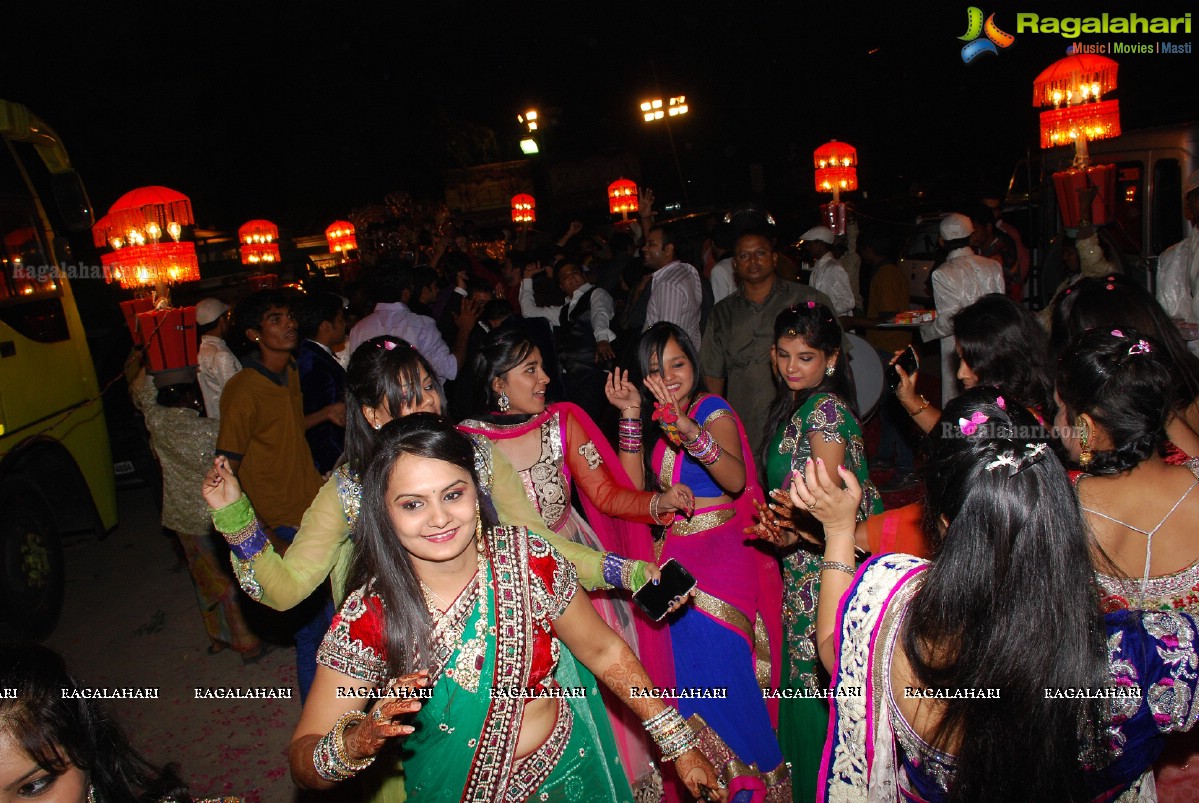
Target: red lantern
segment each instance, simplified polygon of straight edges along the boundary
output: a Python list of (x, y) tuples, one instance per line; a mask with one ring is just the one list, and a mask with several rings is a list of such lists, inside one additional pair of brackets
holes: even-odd
[(526, 194), (517, 194), (511, 198), (511, 207), (512, 221), (515, 223), (528, 223), (535, 222), (536, 218), (535, 213), (536, 203), (533, 196)]
[(330, 253), (339, 253), (344, 254), (349, 251), (357, 249), (356, 230), (352, 223), (342, 220), (333, 222), (326, 230), (326, 235), (329, 245)]
[(621, 214), (623, 219), (627, 220), (628, 214), (639, 211), (639, 201), (638, 188), (635, 182), (621, 178), (609, 185), (607, 190), (609, 201), (610, 214)]
[(814, 151), (815, 183), (817, 192), (830, 192), (834, 194), (834, 203), (839, 203), (839, 193), (859, 189), (856, 171), (857, 161), (856, 149), (847, 143), (831, 140)]
[(238, 232), (242, 265), (274, 264), (280, 262), (280, 253), (278, 243), (278, 226), (266, 220), (251, 220), (239, 228)]
[(1115, 167), (1111, 165), (1091, 167), (1087, 142), (1120, 136), (1119, 101), (1101, 99), (1103, 95), (1117, 88), (1118, 63), (1113, 60), (1096, 54), (1074, 54), (1054, 62), (1035, 79), (1033, 105), (1047, 107), (1040, 115), (1041, 148), (1049, 148), (1073, 143), (1075, 147), (1073, 169), (1052, 174), (1064, 225), (1068, 228), (1077, 228), (1083, 220), (1098, 226), (1114, 219)]
[(150, 371), (155, 372), (184, 368), (198, 365), (197, 351), (198, 347), (196, 334), (195, 306), (155, 310), (138, 314), (137, 319), (145, 345)]
[[(1096, 54), (1076, 54), (1065, 57), (1047, 67), (1034, 81), (1033, 105), (1047, 108), (1040, 114), (1041, 148), (1047, 148), (1120, 136), (1119, 106), (1116, 100), (1101, 101), (1103, 95), (1117, 88), (1118, 63), (1113, 60)], [(1083, 163), (1075, 166), (1085, 167), (1086, 152), (1080, 149), (1079, 158)]]
[(100, 247), (109, 246), (113, 251), (101, 256), (107, 282), (117, 281), (125, 289), (198, 280), (200, 276), (194, 243), (181, 241), (183, 226), (194, 224), (190, 200), (184, 195), (165, 187), (151, 186), (125, 193), (93, 227), (94, 242)]

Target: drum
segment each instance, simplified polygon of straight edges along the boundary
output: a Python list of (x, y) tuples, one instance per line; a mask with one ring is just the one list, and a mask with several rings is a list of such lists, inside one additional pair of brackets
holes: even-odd
[(857, 408), (860, 420), (864, 422), (875, 413), (886, 389), (885, 376), (885, 365), (875, 348), (863, 338), (853, 333), (846, 333), (844, 337), (849, 351), (849, 370), (856, 392)]

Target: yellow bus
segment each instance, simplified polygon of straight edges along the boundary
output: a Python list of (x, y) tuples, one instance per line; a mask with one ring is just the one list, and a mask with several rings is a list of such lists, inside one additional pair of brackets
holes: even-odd
[(100, 391), (68, 274), (89, 267), (69, 266), (69, 244), (64, 232), (86, 230), (93, 222), (93, 212), (84, 189), (56, 133), (21, 104), (0, 100), (0, 311), (0, 633), (12, 637), (44, 638), (54, 627), (61, 607), (65, 584), (61, 535), (86, 530), (102, 535), (117, 525), (116, 486)]

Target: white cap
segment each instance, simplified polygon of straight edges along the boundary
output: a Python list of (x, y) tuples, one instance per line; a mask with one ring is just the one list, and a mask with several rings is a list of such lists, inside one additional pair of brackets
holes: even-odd
[(946, 242), (967, 238), (975, 231), (970, 218), (965, 215), (957, 213), (951, 213), (941, 220), (939, 228), (940, 235)]
[(1183, 192), (1184, 197), (1199, 188), (1199, 170), (1196, 170), (1188, 176), (1184, 185)]
[(229, 310), (229, 305), (215, 298), (206, 298), (196, 303), (196, 323), (200, 326), (206, 326), (214, 322), (222, 316), (225, 312)]
[(806, 241), (820, 241), (830, 245), (834, 244), (834, 234), (828, 227), (822, 226), (817, 226), (810, 229), (801, 235), (800, 239)]

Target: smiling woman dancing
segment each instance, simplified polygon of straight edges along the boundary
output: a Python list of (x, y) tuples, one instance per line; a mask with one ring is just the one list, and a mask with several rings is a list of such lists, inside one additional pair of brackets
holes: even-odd
[[(319, 652), (317, 678), (292, 741), (289, 759), (296, 782), (308, 788), (326, 789), (366, 768), (386, 745), (403, 740), (408, 794), (413, 801), (500, 800), (625, 801), (632, 798), (626, 779), (613, 762), (612, 748), (598, 739), (592, 706), (568, 694), (578, 683), (573, 654), (639, 717), (693, 794), (725, 799), (713, 770), (678, 714), (658, 700), (633, 696), (636, 688), (652, 685), (630, 648), (595, 614), (570, 565), (545, 540), (520, 528), (500, 526), (481, 502), (470, 440), (436, 415), (416, 414), (384, 426), (363, 484), (365, 490), (351, 579), (356, 588), (347, 598)], [(393, 694), (365, 714), (357, 697), (386, 689)]]

